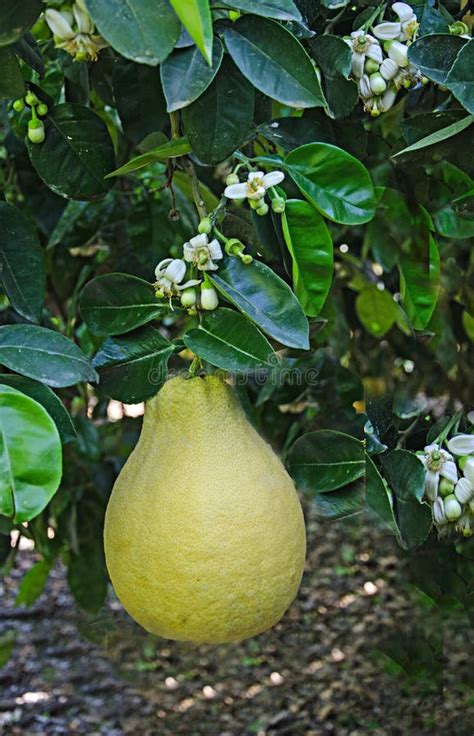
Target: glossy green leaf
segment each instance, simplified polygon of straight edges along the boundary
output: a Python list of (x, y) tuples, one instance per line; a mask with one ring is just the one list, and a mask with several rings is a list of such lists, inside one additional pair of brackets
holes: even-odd
[(248, 13), (278, 20), (291, 21), (301, 21), (302, 17), (300, 12), (293, 0), (232, 0), (226, 4), (233, 8), (244, 11)]
[(284, 345), (305, 350), (309, 348), (308, 334), (309, 330), (308, 321), (297, 299), (288, 285), (263, 263), (256, 261), (246, 266), (236, 257), (230, 257), (225, 266), (211, 276), (212, 281), (221, 294), (229, 301), (236, 306), (254, 322), (268, 335)]
[(364, 510), (365, 494), (365, 483), (363, 477), (346, 486), (330, 493), (319, 493), (315, 495), (312, 501), (318, 515), (331, 520), (341, 519), (355, 514), (360, 513)]
[(220, 162), (235, 151), (249, 136), (254, 111), (255, 95), (253, 87), (242, 75), (230, 59), (225, 58), (215, 78), (203, 94), (194, 102), (184, 109), (182, 113), (185, 131), (194, 152), (203, 163), (213, 164)]
[(409, 60), (413, 64), (425, 75), (431, 80), (440, 84), (444, 84), (451, 68), (458, 54), (466, 43), (466, 39), (450, 34), (441, 34), (437, 33), (424, 36), (415, 41), (409, 48)]
[(13, 49), (17, 56), (21, 58), (22, 60), (42, 77), (44, 76), (45, 70), (44, 62), (39, 45), (32, 33), (27, 33), (13, 45)]
[(64, 405), (57, 395), (47, 386), (30, 378), (13, 374), (0, 374), (0, 384), (10, 386), (25, 394), (43, 406), (54, 421), (60, 434), (62, 443), (65, 444), (75, 440), (77, 434), (69, 414)]
[(2, 0), (0, 7), (0, 46), (7, 46), (17, 41), (34, 23), (44, 8), (42, 0)]
[(0, 328), (0, 365), (4, 365), (11, 370), (39, 381), (53, 387), (61, 387), (73, 385), (84, 381), (93, 382), (97, 380), (97, 376), (88, 359), (72, 341), (61, 334), (49, 329), (33, 325), (7, 325)]
[(403, 304), (411, 323), (415, 329), (424, 329), (429, 323), (438, 299), (440, 287), (440, 258), (436, 242), (429, 231), (425, 230), (423, 235), (424, 239), (412, 247), (410, 251), (402, 255), (399, 266), (400, 272), (400, 287)]
[(365, 460), (362, 442), (351, 436), (343, 433), (330, 430), (320, 430), (308, 433), (297, 439), (290, 451), (288, 461), (290, 472), (298, 487), (315, 494), (331, 492), (357, 480), (365, 475)]
[(99, 386), (102, 391), (113, 398), (126, 403), (137, 403), (146, 400), (157, 393), (166, 379), (168, 361), (175, 348), (156, 328), (151, 326), (145, 326), (123, 336), (107, 339), (94, 359), (93, 364), (98, 370), (100, 381)]
[(437, 231), (445, 237), (456, 239), (465, 239), (474, 237), (474, 214), (464, 213), (461, 214), (452, 207), (448, 205), (437, 211), (434, 215), (434, 220)]
[(209, 86), (220, 68), (224, 53), (222, 44), (217, 37), (214, 42), (211, 66), (207, 63), (198, 49), (193, 46), (187, 49), (174, 51), (160, 67), (161, 80), (168, 112), (172, 112), (189, 105), (201, 96)]
[(221, 308), (204, 315), (201, 323), (198, 328), (190, 331), (183, 338), (185, 345), (201, 358), (215, 366), (231, 372), (244, 372), (267, 368), (275, 367), (278, 360), (270, 344), (257, 328), (242, 315), (230, 309)]
[(316, 316), (323, 306), (331, 285), (333, 272), (333, 245), (331, 236), (322, 216), (307, 201), (295, 200), (287, 200), (282, 222), (284, 237), (293, 262), (293, 288), (302, 305), (305, 312), (308, 316)]
[(334, 118), (342, 118), (349, 114), (358, 100), (358, 93), (357, 84), (350, 78), (352, 67), (351, 59), (352, 55), (351, 50), (342, 38), (330, 35), (321, 35), (310, 41), (312, 54), (323, 76), (323, 87), (329, 110)]
[(210, 66), (212, 62), (213, 42), (213, 36), (212, 19), (209, 0), (170, 0), (171, 4), (184, 27)]
[(191, 152), (191, 146), (186, 137), (173, 139), (145, 153), (135, 157), (122, 166), (106, 175), (106, 179), (117, 176), (122, 176), (141, 169), (151, 164), (167, 160), (168, 159), (182, 156)]
[(62, 473), (62, 458), (60, 438), (55, 423), (43, 407), (31, 398), (8, 386), (0, 385), (0, 456), (2, 460), (0, 467), (0, 514), (13, 518), (16, 524), (31, 520), (41, 512), (58, 489)]
[(466, 129), (474, 122), (474, 115), (468, 115), (460, 120), (430, 134), (418, 140), (414, 143), (398, 152), (392, 157), (394, 159), (407, 153), (440, 143), (445, 140), (454, 136)]
[(168, 120), (164, 96), (160, 82), (160, 74), (157, 68), (123, 59), (118, 59), (114, 65), (113, 80), (114, 97), (124, 133), (133, 143), (137, 143), (153, 132), (160, 131)]
[(155, 66), (164, 61), (172, 50), (180, 34), (180, 23), (168, 0), (104, 0), (86, 0), (86, 4), (99, 32), (110, 45), (123, 56), (135, 62)]
[(6, 293), (14, 309), (26, 319), (36, 322), (40, 319), (44, 297), (45, 281), (45, 273), (43, 251), (32, 223), (16, 208), (4, 202), (0, 202), (0, 231), (2, 235), (0, 242), (0, 278), (3, 282)]
[(425, 470), (417, 456), (405, 450), (394, 450), (384, 458), (384, 471), (385, 475), (394, 495), (394, 512), (402, 543), (407, 549), (414, 549), (424, 542), (430, 531), (432, 524), (432, 517), (431, 510), (428, 504), (422, 502), (424, 491)]
[(44, 590), (52, 567), (48, 561), (43, 559), (36, 562), (23, 576), (18, 587), (18, 592), (15, 601), (16, 606), (22, 605), (31, 606), (37, 600)]
[(81, 295), (79, 305), (81, 316), (92, 333), (100, 336), (117, 335), (130, 331), (148, 322), (158, 316), (163, 310), (163, 306), (155, 296), (153, 288), (147, 281), (128, 274), (114, 273), (99, 276), (91, 280), (84, 288)]
[(45, 121), (46, 136), (44, 142), (40, 144), (28, 143), (29, 154), (36, 171), (50, 189), (61, 196), (72, 199), (83, 200), (91, 200), (103, 197), (113, 185), (103, 178), (115, 165), (113, 144), (106, 126), (102, 119), (89, 108), (76, 104), (66, 103), (57, 106), (49, 113)]
[(320, 84), (314, 67), (304, 48), (292, 33), (275, 21), (263, 19), (251, 15), (240, 18), (232, 27), (225, 29), (224, 38), (227, 49), (241, 72), (256, 88), (271, 98), (294, 107), (302, 108), (323, 106), (325, 103)]
[(285, 166), (287, 171), (305, 197), (327, 218), (339, 223), (355, 225), (367, 222), (373, 217), (375, 210), (375, 198), (373, 185), (369, 173), (362, 163), (342, 149), (326, 143), (311, 143), (292, 150), (286, 157)]
[(399, 317), (399, 309), (390, 292), (386, 289), (380, 290), (374, 285), (369, 285), (358, 294), (355, 305), (358, 318), (368, 332), (379, 338), (387, 334)]
[(471, 40), (464, 45), (457, 55), (453, 65), (445, 81), (445, 85), (453, 94), (465, 109), (472, 114), (474, 113), (474, 40)]
[(367, 506), (377, 513), (380, 518), (387, 524), (392, 531), (397, 531), (397, 527), (392, 504), (391, 495), (372, 459), (366, 453), (366, 502)]
[(18, 60), (14, 52), (10, 47), (0, 48), (0, 67), (1, 71), (0, 84), (0, 98), (20, 98), (25, 94), (26, 90), (23, 78)]

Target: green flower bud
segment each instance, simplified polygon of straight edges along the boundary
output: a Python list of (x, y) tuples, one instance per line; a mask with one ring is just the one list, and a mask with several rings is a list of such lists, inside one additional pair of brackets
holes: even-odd
[(228, 16), (231, 21), (234, 22), (240, 18), (241, 17), (241, 13), (238, 11), (234, 10), (230, 10)]
[(370, 87), (372, 91), (375, 95), (379, 95), (383, 93), (387, 89), (387, 84), (385, 80), (378, 72), (371, 75), (369, 79), (370, 83)]
[(163, 298), (165, 295), (163, 290), (159, 289), (160, 290), (155, 290), (155, 297), (159, 299)]
[(239, 176), (235, 173), (230, 173), (226, 178), (225, 182), (227, 186), (229, 186), (240, 183)]
[(204, 217), (200, 222), (198, 226), (198, 232), (201, 234), (210, 234), (210, 233), (212, 229), (212, 225), (211, 221), (209, 217)]
[(285, 210), (285, 202), (284, 198), (280, 197), (275, 197), (271, 202), (272, 210), (276, 213), (282, 214)]
[(196, 304), (197, 298), (197, 293), (195, 288), (191, 287), (185, 289), (181, 294), (181, 303), (183, 307), (187, 308), (191, 308)]
[(37, 111), (38, 115), (43, 116), (47, 115), (48, 111), (48, 106), (44, 103), (40, 103), (37, 108)]
[(45, 137), (44, 125), (41, 121), (37, 120), (30, 120), (28, 124), (28, 136), (29, 140), (33, 143), (40, 143), (44, 141)]
[(368, 58), (365, 62), (364, 69), (365, 73), (369, 75), (373, 73), (378, 72), (380, 66), (375, 60)]
[(445, 478), (441, 478), (438, 488), (440, 495), (444, 497), (448, 496), (452, 494), (454, 490), (454, 483)]
[(462, 513), (462, 509), (461, 505), (454, 494), (451, 494), (444, 499), (444, 509), (446, 517), (449, 521), (455, 521), (461, 517)]
[(14, 101), (12, 106), (15, 111), (19, 113), (21, 113), (25, 108), (25, 101), (22, 99), (18, 99)]
[(30, 91), (31, 92), (28, 92), (25, 98), (25, 103), (31, 107), (32, 107), (38, 104), (39, 102), (37, 95)]
[(257, 215), (262, 216), (268, 215), (267, 214), (269, 210), (268, 204), (264, 202), (261, 206), (256, 209), (256, 211)]
[(209, 283), (205, 282), (201, 286), (201, 306), (203, 310), (211, 311), (217, 308), (219, 302), (217, 293), (213, 286)]
[(470, 458), (470, 456), (469, 455), (465, 455), (458, 458), (458, 464), (461, 470), (464, 470), (464, 468), (467, 462)]
[(263, 198), (259, 199), (249, 199), (248, 201), (251, 208), (255, 210), (258, 210), (258, 208), (263, 206), (265, 203)]

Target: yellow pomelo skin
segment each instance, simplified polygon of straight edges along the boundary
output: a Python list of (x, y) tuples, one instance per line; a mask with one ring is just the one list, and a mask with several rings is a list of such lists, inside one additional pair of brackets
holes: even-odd
[(173, 378), (166, 383), (159, 394), (147, 404), (142, 432), (139, 441), (115, 483), (106, 513), (104, 538), (107, 565), (115, 591), (128, 613), (148, 631), (170, 639), (214, 643), (237, 641), (265, 631), (279, 620), (296, 595), (303, 572), (306, 545), (303, 514), (294, 485), (281, 462), (270, 447), (249, 423), (231, 388), (212, 375), (204, 378)]

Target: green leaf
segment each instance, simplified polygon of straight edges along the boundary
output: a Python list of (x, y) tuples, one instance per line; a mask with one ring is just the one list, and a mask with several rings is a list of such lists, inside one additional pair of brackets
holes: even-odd
[(377, 513), (380, 518), (387, 524), (392, 531), (398, 532), (392, 504), (391, 495), (372, 459), (366, 453), (366, 502), (367, 506)]
[[(0, 8), (0, 46), (7, 46), (15, 42), (33, 25), (43, 9), (43, 4), (42, 0), (2, 0)], [(0, 67), (4, 72), (0, 62)]]
[(469, 113), (474, 113), (474, 40), (471, 40), (461, 48), (449, 73), (445, 81), (445, 85)]
[(470, 315), (466, 310), (463, 310), (462, 317), (462, 322), (464, 330), (471, 341), (474, 343), (474, 316)]
[(420, 38), (409, 47), (409, 61), (413, 64), (426, 76), (433, 81), (438, 83), (444, 85), (450, 70), (459, 52), (466, 43), (466, 39), (450, 34), (437, 34), (426, 35)]
[(155, 298), (153, 287), (147, 281), (131, 275), (118, 273), (113, 273), (99, 276), (91, 280), (84, 288), (81, 295), (79, 305), (81, 316), (92, 333), (99, 336), (118, 335), (128, 332), (150, 321), (162, 313), (164, 305)]
[(424, 137), (393, 155), (392, 158), (396, 158), (404, 154), (439, 143), (458, 134), (470, 126), (474, 121), (474, 115), (468, 115), (462, 119), (430, 134), (430, 135)]
[(299, 200), (287, 200), (282, 222), (284, 237), (293, 262), (293, 288), (303, 307), (305, 314), (312, 317), (317, 316), (325, 301), (331, 285), (333, 270), (333, 245), (331, 236), (322, 216), (307, 202)]
[(167, 105), (167, 111), (172, 112), (189, 105), (201, 96), (212, 82), (221, 65), (224, 51), (222, 43), (217, 37), (214, 42), (212, 64), (208, 65), (199, 51), (195, 46), (187, 49), (174, 51), (160, 67), (161, 79), (163, 90)]
[(45, 283), (45, 273), (43, 252), (35, 230), (30, 221), (16, 208), (4, 202), (0, 202), (0, 229), (2, 236), (0, 243), (0, 275), (7, 295), (14, 309), (27, 320), (36, 321), (40, 319), (44, 297)]
[(168, 0), (104, 0), (86, 0), (86, 4), (99, 32), (110, 45), (123, 56), (135, 62), (155, 66), (164, 61), (172, 50), (180, 34), (180, 24)]
[(0, 634), (0, 669), (7, 664), (11, 657), (14, 647), (16, 640), (16, 632), (12, 629)]
[(60, 434), (62, 443), (65, 444), (75, 440), (77, 435), (70, 416), (65, 407), (59, 398), (50, 388), (39, 382), (26, 377), (13, 374), (0, 374), (0, 384), (7, 385), (12, 387), (25, 394), (43, 406), (54, 421)]
[(299, 22), (303, 20), (300, 12), (293, 0), (232, 0), (226, 4), (233, 8), (257, 15), (278, 20), (295, 21)]
[(384, 458), (384, 471), (394, 495), (394, 510), (401, 541), (407, 549), (415, 549), (424, 542), (430, 531), (432, 524), (432, 516), (429, 504), (423, 503), (425, 471), (422, 464), (415, 454), (404, 450), (394, 450)]
[(97, 380), (97, 376), (86, 356), (82, 352), (72, 341), (59, 333), (49, 329), (33, 325), (7, 325), (0, 328), (0, 363), (12, 370), (53, 387), (64, 387), (85, 381), (92, 382)]
[(18, 60), (13, 50), (7, 47), (5, 48), (0, 48), (0, 68), (2, 72), (0, 80), (0, 98), (20, 98), (25, 94), (26, 90), (23, 78)]
[(20, 582), (15, 602), (16, 606), (24, 605), (31, 606), (43, 592), (47, 582), (51, 568), (50, 563), (45, 560), (39, 560), (24, 574)]
[(453, 207), (448, 205), (437, 211), (434, 215), (434, 220), (437, 231), (445, 237), (456, 239), (465, 239), (474, 237), (474, 214), (466, 214), (457, 212)]
[(288, 461), (290, 473), (299, 487), (313, 494), (331, 492), (357, 480), (363, 477), (365, 473), (364, 449), (362, 443), (354, 437), (343, 433), (330, 430), (319, 430), (304, 435), (296, 440), (290, 451)]
[(310, 143), (290, 151), (285, 158), (285, 167), (303, 195), (327, 218), (342, 224), (356, 225), (367, 222), (373, 217), (375, 210), (375, 197), (373, 185), (368, 171), (357, 159), (338, 147), (324, 143)]
[(342, 488), (328, 493), (320, 493), (314, 496), (313, 501), (317, 514), (327, 519), (336, 520), (362, 512), (364, 510), (365, 492), (365, 486), (364, 479), (362, 478)]
[(40, 404), (11, 387), (3, 385), (0, 388), (0, 456), (2, 460), (0, 467), (0, 514), (13, 518), (16, 524), (31, 520), (43, 510), (58, 489), (62, 473), (62, 459), (60, 438), (55, 423), (47, 412)]
[(117, 176), (125, 175), (141, 169), (151, 164), (167, 160), (168, 159), (182, 156), (191, 152), (191, 146), (185, 136), (177, 139), (173, 139), (134, 158), (122, 166), (106, 175), (105, 179)]
[(336, 36), (326, 35), (321, 35), (310, 42), (313, 56), (323, 76), (324, 86), (324, 95), (327, 101), (329, 110), (335, 118), (341, 118), (347, 116), (356, 104), (358, 97), (357, 84), (350, 78), (351, 72), (351, 60), (352, 54), (350, 49), (343, 39)]
[(210, 66), (212, 63), (213, 37), (212, 18), (208, 0), (170, 0), (171, 4), (184, 27)]
[(236, 257), (230, 257), (225, 266), (220, 268), (218, 272), (212, 274), (211, 279), (218, 290), (227, 300), (236, 306), (264, 331), (268, 335), (284, 345), (305, 350), (309, 348), (308, 332), (309, 326), (301, 306), (289, 286), (267, 266), (261, 262), (255, 261), (246, 266)]
[(231, 372), (243, 372), (275, 367), (278, 360), (270, 344), (255, 326), (239, 313), (225, 308), (221, 308), (208, 314), (204, 314), (203, 319), (199, 327), (185, 334), (183, 339), (186, 346), (201, 358), (215, 366)]
[(264, 19), (249, 15), (241, 18), (223, 33), (227, 49), (241, 72), (256, 88), (271, 98), (294, 107), (303, 108), (323, 106), (325, 102), (317, 75), (311, 61), (304, 48), (292, 33), (275, 21)]
[(14, 51), (22, 60), (42, 77), (45, 75), (45, 67), (40, 48), (34, 36), (30, 33), (26, 33), (23, 37), (18, 40), (13, 46)]
[(357, 315), (362, 324), (368, 332), (379, 338), (386, 335), (400, 316), (399, 309), (390, 292), (386, 289), (380, 290), (373, 285), (369, 285), (358, 294), (355, 304)]
[(400, 272), (400, 288), (404, 307), (407, 313), (408, 317), (414, 328), (420, 330), (426, 328), (431, 318), (438, 299), (440, 287), (440, 258), (436, 242), (429, 231), (426, 229), (420, 232), (420, 240), (413, 244), (409, 252), (403, 254), (400, 260), (399, 268)]
[(162, 335), (157, 328), (150, 326), (145, 326), (123, 336), (107, 339), (93, 360), (93, 364), (98, 370), (100, 381), (99, 388), (105, 393), (113, 398), (126, 403), (138, 403), (146, 400), (157, 393), (167, 378), (167, 363), (175, 347)]
[(124, 133), (132, 142), (137, 143), (153, 132), (160, 131), (168, 120), (164, 97), (160, 82), (160, 75), (158, 69), (143, 64), (139, 64), (123, 59), (118, 59), (114, 65), (113, 80), (114, 97)]
[(105, 175), (114, 168), (115, 162), (113, 144), (106, 126), (102, 119), (89, 108), (76, 104), (66, 103), (54, 107), (45, 120), (46, 137), (44, 142), (40, 144), (29, 143), (28, 148), (31, 160), (38, 174), (48, 187), (61, 196), (78, 200), (91, 200), (103, 197), (113, 185), (104, 180)]
[(251, 127), (254, 109), (255, 95), (253, 87), (242, 75), (229, 58), (224, 58), (221, 66), (213, 81), (202, 95), (194, 102), (185, 108), (182, 113), (185, 130), (194, 153), (203, 163), (212, 164), (218, 163), (234, 152), (248, 138)]

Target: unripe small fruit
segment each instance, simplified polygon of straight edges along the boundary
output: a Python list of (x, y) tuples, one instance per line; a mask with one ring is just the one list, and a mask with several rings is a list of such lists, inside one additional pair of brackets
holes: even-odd
[(45, 137), (44, 125), (41, 121), (31, 120), (28, 125), (28, 136), (29, 140), (33, 143), (40, 143), (44, 141)]
[(239, 254), (239, 256), (241, 259), (243, 264), (245, 265), (249, 265), (253, 261), (253, 257), (249, 254)]
[(32, 92), (28, 92), (25, 98), (25, 102), (31, 107), (37, 105), (39, 102), (37, 95)]
[(200, 222), (198, 226), (198, 232), (201, 234), (209, 234), (212, 230), (212, 225), (211, 221), (209, 217), (204, 217)]
[(47, 115), (48, 111), (48, 106), (44, 103), (40, 103), (37, 108), (37, 111), (38, 115), (43, 116)]
[(454, 483), (445, 478), (441, 478), (438, 488), (440, 495), (444, 497), (448, 496), (452, 494), (454, 490)]
[(84, 51), (81, 51), (77, 52), (74, 58), (74, 61), (77, 62), (82, 62), (86, 61), (88, 57), (86, 52)]
[(25, 108), (25, 101), (22, 99), (18, 99), (14, 101), (12, 106), (15, 111), (19, 113), (21, 113)]
[(230, 173), (226, 178), (225, 182), (227, 186), (236, 185), (234, 184), (239, 184), (240, 182), (238, 175), (235, 173)]
[(461, 517), (462, 513), (462, 509), (461, 505), (454, 494), (447, 496), (444, 500), (444, 509), (446, 517), (450, 521), (455, 521)]
[(267, 214), (269, 210), (268, 204), (264, 202), (260, 207), (256, 209), (256, 211), (257, 215), (262, 216), (268, 215)]

